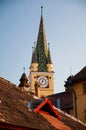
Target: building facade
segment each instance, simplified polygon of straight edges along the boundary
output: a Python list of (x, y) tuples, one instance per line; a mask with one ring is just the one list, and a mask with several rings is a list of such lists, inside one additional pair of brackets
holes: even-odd
[(66, 85), (65, 83), (66, 91), (70, 91), (69, 90), (73, 92), (73, 113), (76, 113), (74, 115), (79, 119), (85, 123), (86, 123), (86, 66), (82, 69), (81, 70), (81, 71), (76, 74), (77, 75), (71, 76), (67, 79)]

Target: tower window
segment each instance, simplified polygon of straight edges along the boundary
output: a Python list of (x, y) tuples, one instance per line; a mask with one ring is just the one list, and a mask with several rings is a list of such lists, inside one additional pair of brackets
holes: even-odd
[(83, 86), (83, 93), (86, 94), (86, 83), (84, 83)]

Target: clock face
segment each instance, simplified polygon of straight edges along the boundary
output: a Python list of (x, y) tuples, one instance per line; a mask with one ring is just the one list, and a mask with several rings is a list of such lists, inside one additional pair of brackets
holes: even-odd
[(39, 76), (37, 80), (40, 84), (41, 85), (39, 86), (44, 88), (48, 86), (48, 78), (44, 76), (40, 76), (40, 78)]

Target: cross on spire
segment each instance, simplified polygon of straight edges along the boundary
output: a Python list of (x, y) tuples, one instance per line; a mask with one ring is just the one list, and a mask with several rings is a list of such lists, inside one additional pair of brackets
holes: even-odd
[(23, 70), (25, 74), (25, 67), (23, 67)]

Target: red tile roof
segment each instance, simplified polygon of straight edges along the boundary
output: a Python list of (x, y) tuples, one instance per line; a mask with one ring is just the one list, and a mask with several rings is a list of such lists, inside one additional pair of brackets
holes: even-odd
[(56, 109), (61, 116), (62, 117), (61, 120), (66, 126), (68, 126), (73, 130), (86, 130), (86, 124), (85, 124), (76, 118), (64, 112), (59, 109)]
[(57, 130), (72, 130), (69, 126), (65, 125), (62, 121), (50, 115), (47, 115), (42, 113), (42, 116), (48, 120)]
[[(53, 126), (44, 118), (39, 114), (32, 112), (30, 112), (28, 107), (27, 106), (27, 102), (32, 100), (33, 99), (31, 94), (27, 94), (22, 91), (21, 90), (16, 87), (18, 86), (16, 86), (10, 82), (2, 78), (0, 78), (0, 124), (1, 122), (6, 123), (10, 125), (12, 125), (30, 128), (37, 129), (37, 130), (42, 128), (42, 130), (50, 130), (54, 129), (55, 130)], [(1, 124), (0, 126), (1, 128)]]
[[(27, 106), (27, 102), (32, 100), (33, 99), (31, 95), (32, 94), (26, 94), (20, 90), (13, 84), (6, 80), (2, 78), (0, 78), (0, 123), (2, 123), (2, 121), (5, 125), (8, 124), (14, 126), (14, 125), (18, 127), (23, 127), (28, 128), (27, 130), (30, 128), (32, 129), (43, 130), (57, 130), (61, 129), (64, 130), (68, 130), (69, 128), (73, 130), (86, 130), (86, 127), (78, 122), (74, 121), (76, 120), (71, 119), (64, 114), (60, 113), (59, 115), (61, 115), (61, 119), (56, 118), (53, 116), (52, 116), (53, 114), (49, 115), (45, 114), (41, 113), (30, 112), (28, 107)], [(52, 113), (51, 112), (49, 108), (53, 108), (52, 107), (48, 100), (48, 105), (44, 105), (44, 108), (41, 106), (39, 110), (45, 111), (43, 112), (48, 112), (49, 110), (49, 114)], [(46, 111), (45, 109), (47, 106), (48, 111)], [(55, 113), (59, 113), (56, 109)], [(2, 129), (1, 126), (0, 124), (0, 129)]]

